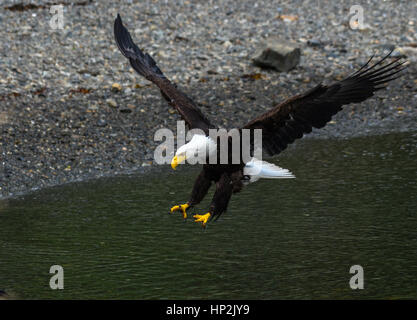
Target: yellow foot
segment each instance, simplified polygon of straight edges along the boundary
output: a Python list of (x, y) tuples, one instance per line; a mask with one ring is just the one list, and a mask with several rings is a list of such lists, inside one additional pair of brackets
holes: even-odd
[(202, 226), (205, 227), (207, 222), (211, 215), (210, 213), (207, 213), (203, 215), (199, 215), (197, 214), (192, 217), (196, 220), (193, 222), (202, 222)]
[(171, 214), (172, 213), (175, 211), (181, 211), (183, 215), (184, 220), (185, 219), (187, 218), (187, 214), (186, 211), (190, 206), (187, 202), (186, 204), (173, 206), (170, 210)]

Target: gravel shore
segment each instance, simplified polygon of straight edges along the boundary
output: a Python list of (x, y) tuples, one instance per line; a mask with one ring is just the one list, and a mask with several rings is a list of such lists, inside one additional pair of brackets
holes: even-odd
[[(53, 15), (48, 1), (7, 1), (1, 1), (0, 10), (1, 36), (0, 59), (0, 198), (11, 196), (39, 188), (78, 180), (138, 171), (152, 164), (153, 150), (159, 143), (152, 138), (157, 128), (175, 128), (179, 116), (160, 96), (159, 91), (135, 73), (118, 50), (113, 39), (113, 22), (118, 11), (137, 44), (151, 54), (166, 75), (199, 104), (202, 110), (214, 124), (228, 128), (242, 125), (287, 97), (304, 91), (319, 83), (340, 80), (359, 67), (375, 52), (379, 57), (392, 48), (417, 45), (417, 1), (355, 1), (364, 8), (364, 28), (354, 30), (349, 26), (351, 1), (188, 1), (184, 0), (162, 1), (57, 1), (64, 4), (64, 29), (53, 30), (48, 23)], [(417, 57), (408, 57), (410, 64), (403, 77), (395, 81), (373, 98), (363, 103), (345, 107), (324, 130), (317, 131), (309, 136), (343, 138), (359, 135), (415, 130), (417, 117)], [(286, 74), (253, 66), (251, 59), (261, 44), (270, 36), (297, 43), (302, 50), (301, 63)]]

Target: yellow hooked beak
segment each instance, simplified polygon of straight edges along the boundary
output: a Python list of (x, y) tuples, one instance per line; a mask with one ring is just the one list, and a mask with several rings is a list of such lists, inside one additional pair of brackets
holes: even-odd
[(178, 156), (174, 156), (174, 157), (171, 162), (171, 167), (175, 170), (178, 165), (179, 164), (185, 161), (186, 157), (185, 155), (180, 155)]

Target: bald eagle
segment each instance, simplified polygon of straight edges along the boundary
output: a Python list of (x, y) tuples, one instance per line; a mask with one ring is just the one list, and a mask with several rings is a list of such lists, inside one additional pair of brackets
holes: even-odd
[[(305, 93), (292, 97), (277, 105), (267, 112), (254, 119), (238, 130), (247, 129), (250, 133), (249, 145), (251, 157), (254, 151), (254, 133), (256, 129), (261, 129), (262, 141), (261, 147), (270, 156), (276, 155), (283, 151), (287, 146), (304, 135), (311, 132), (313, 128), (322, 128), (330, 121), (332, 116), (341, 110), (343, 105), (361, 102), (374, 95), (376, 91), (384, 88), (386, 83), (399, 77), (398, 73), (404, 69), (402, 65), (406, 62), (396, 58), (387, 63), (383, 64), (393, 51), (375, 63), (371, 64), (372, 57), (357, 71), (346, 78), (331, 85), (319, 84)], [(219, 141), (210, 137), (209, 130), (215, 128), (198, 108), (196, 104), (167, 79), (150, 55), (141, 51), (133, 41), (127, 29), (123, 25), (119, 13), (114, 24), (115, 41), (122, 54), (128, 59), (131, 65), (139, 74), (159, 87), (162, 95), (172, 107), (177, 110), (190, 129), (200, 129), (202, 134), (195, 134), (189, 142), (178, 148), (172, 160), (171, 165), (173, 169), (199, 150), (209, 150), (205, 155), (208, 159), (214, 153), (219, 154)], [(192, 215), (196, 222), (201, 222), (204, 227), (208, 221), (220, 216), (227, 208), (230, 199), (233, 193), (239, 192), (246, 183), (255, 181), (260, 178), (294, 178), (293, 174), (289, 171), (270, 163), (253, 158), (244, 160), (241, 156), (239, 161), (231, 162), (231, 145), (229, 147), (227, 164), (206, 162), (196, 180), (188, 202), (171, 207), (170, 213), (179, 211), (186, 220), (188, 210), (201, 202), (207, 193), (211, 185), (215, 183), (216, 189), (211, 203), (207, 213)], [(231, 138), (227, 142), (231, 144)]]

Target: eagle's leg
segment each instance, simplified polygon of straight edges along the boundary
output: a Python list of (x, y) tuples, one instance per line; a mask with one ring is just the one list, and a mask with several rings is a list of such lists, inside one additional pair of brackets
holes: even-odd
[(227, 208), (228, 204), (233, 192), (233, 181), (228, 173), (224, 173), (216, 184), (216, 190), (211, 204), (208, 213), (201, 215), (197, 214), (193, 216), (196, 222), (201, 222), (203, 227), (205, 227), (207, 223), (211, 219), (216, 216), (219, 217)]
[(195, 181), (190, 200), (185, 204), (173, 206), (170, 211), (172, 213), (175, 211), (181, 211), (185, 220), (187, 216), (186, 211), (190, 208), (196, 205), (201, 202), (207, 193), (211, 185), (211, 180), (207, 173), (205, 169), (203, 169)]

